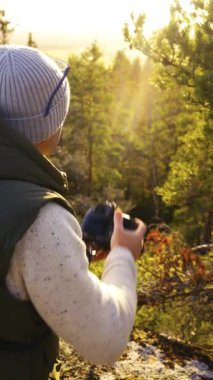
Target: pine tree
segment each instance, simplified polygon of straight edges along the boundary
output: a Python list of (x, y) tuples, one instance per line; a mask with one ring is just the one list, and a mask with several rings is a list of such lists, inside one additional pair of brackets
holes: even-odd
[(157, 82), (160, 88), (165, 92), (171, 90), (176, 91), (177, 85), (181, 89), (180, 94), (185, 104), (186, 111), (189, 107), (193, 110), (195, 117), (185, 125), (185, 134), (178, 137), (179, 147), (172, 159), (168, 176), (163, 186), (157, 189), (166, 204), (176, 208), (175, 220), (191, 242), (209, 242), (211, 238), (213, 222), (211, 189), (213, 181), (213, 158), (212, 154), (213, 138), (213, 76), (212, 72), (213, 50), (213, 32), (212, 28), (213, 12), (213, 0), (191, 0), (191, 10), (189, 14), (181, 8), (179, 1), (175, 0), (171, 7), (171, 14), (169, 24), (156, 33), (151, 40), (147, 41), (143, 33), (143, 28), (145, 21), (145, 16), (140, 16), (134, 20), (135, 32), (132, 36), (127, 25), (124, 29), (125, 38), (130, 44), (132, 48), (137, 48), (151, 59), (158, 65)]
[(9, 41), (9, 37), (10, 35), (14, 30), (14, 29), (11, 25), (11, 21), (8, 20), (5, 16), (5, 10), (0, 10), (0, 44), (6, 45)]
[(38, 46), (35, 40), (33, 39), (32, 32), (29, 32), (28, 37), (27, 45), (34, 48), (37, 48)]

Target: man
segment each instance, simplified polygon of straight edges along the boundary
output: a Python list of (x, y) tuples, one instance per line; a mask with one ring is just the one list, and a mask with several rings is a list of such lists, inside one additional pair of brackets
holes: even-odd
[(59, 141), (62, 127), (69, 107), (70, 92), (66, 76), (68, 68), (63, 69), (54, 61), (38, 50), (27, 47), (9, 45), (0, 47), (0, 116), (2, 120), (0, 124), (0, 311), (0, 363), (1, 377), (5, 380), (47, 380), (57, 356), (58, 342), (57, 335), (72, 344), (78, 352), (93, 363), (112, 365), (124, 351), (133, 325), (136, 307), (136, 272), (135, 261), (140, 254), (143, 239), (146, 229), (144, 223), (137, 219), (138, 228), (134, 231), (124, 230), (121, 211), (117, 210), (114, 216), (114, 230), (111, 241), (111, 250), (106, 260), (101, 281), (89, 271), (85, 245), (83, 241), (80, 227), (65, 196), (67, 185), (65, 177), (46, 157), (53, 152)]

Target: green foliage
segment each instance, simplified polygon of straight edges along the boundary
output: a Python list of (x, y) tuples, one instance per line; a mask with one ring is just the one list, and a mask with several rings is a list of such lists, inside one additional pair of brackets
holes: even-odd
[[(213, 32), (212, 28), (213, 6), (213, 1), (191, 1), (191, 11), (188, 13), (182, 9), (177, 0), (172, 3), (169, 24), (154, 34), (150, 41), (146, 40), (143, 33), (145, 18), (141, 15), (137, 19), (131, 18), (134, 25), (134, 30), (131, 34), (128, 24), (124, 29), (125, 40), (130, 43), (130, 47), (138, 49), (156, 63), (158, 68), (155, 81), (166, 95), (179, 88), (178, 93), (185, 105), (174, 120), (177, 145), (174, 150), (169, 150), (174, 146), (171, 138), (171, 146), (168, 145), (168, 134), (165, 147), (172, 155), (168, 161), (167, 176), (163, 175), (160, 181), (155, 181), (155, 193), (161, 196), (166, 205), (175, 207), (176, 211), (173, 219), (174, 223), (181, 226), (181, 230), (190, 243), (210, 242), (213, 220), (211, 211), (212, 205), (211, 189), (213, 181), (212, 154), (213, 139), (212, 135), (213, 127), (212, 120), (213, 98), (213, 74), (212, 70), (213, 52)], [(177, 128), (181, 117), (185, 130)], [(163, 174), (162, 168), (154, 170)], [(189, 111), (190, 119), (185, 113)], [(161, 163), (165, 159), (161, 156)], [(162, 131), (166, 127), (162, 125)], [(156, 168), (156, 159), (154, 164)]]
[[(209, 241), (210, 227), (208, 209), (211, 203), (210, 193), (212, 156), (210, 132), (211, 122), (205, 107), (199, 108), (193, 104), (188, 103), (188, 93), (185, 86), (180, 86), (171, 77), (159, 75), (159, 65), (154, 64), (149, 60), (142, 64), (138, 59), (131, 62), (123, 52), (118, 52), (109, 67), (103, 63), (101, 50), (95, 43), (80, 56), (70, 56), (70, 63), (72, 68), (69, 78), (72, 91), (71, 107), (64, 131), (62, 143), (55, 162), (64, 168), (68, 175), (71, 197), (81, 216), (91, 204), (105, 199), (114, 200), (128, 212), (134, 207), (133, 212), (148, 223), (165, 219), (170, 222), (174, 212), (173, 221), (190, 242)], [(203, 160), (206, 164), (205, 175), (203, 177)]]
[(210, 241), (212, 232), (212, 206), (211, 187), (213, 182), (212, 173), (212, 70), (211, 66), (212, 56), (212, 1), (194, 1), (190, 14), (186, 13), (176, 0), (171, 7), (171, 16), (169, 24), (154, 34), (150, 41), (146, 40), (143, 34), (145, 16), (140, 16), (137, 20), (132, 16), (134, 27), (132, 34), (126, 24), (124, 33), (132, 48), (136, 47), (149, 57), (143, 64), (140, 60), (130, 61), (123, 52), (118, 52), (109, 66), (104, 63), (100, 49), (95, 43), (78, 57), (70, 56), (71, 72), (69, 76), (72, 92), (71, 107), (63, 138), (61, 151), (57, 158), (68, 174), (70, 185), (71, 195), (78, 199), (74, 202), (84, 209), (94, 203), (105, 199), (114, 200), (127, 211), (132, 210), (133, 214), (145, 219), (147, 223), (165, 220), (180, 230), (191, 245)]
[(94, 261), (96, 262), (92, 262), (90, 265), (90, 270), (94, 273), (95, 273), (98, 278), (101, 279), (101, 277), (103, 270), (103, 261)]
[[(212, 199), (213, 167), (213, 140), (211, 135), (206, 136), (204, 122), (201, 118), (196, 121), (196, 129), (193, 125), (186, 134), (180, 138), (181, 145), (174, 156), (170, 166), (170, 170), (166, 181), (162, 187), (158, 188), (158, 194), (161, 195), (165, 203), (171, 205), (178, 206), (175, 216), (176, 225), (180, 225), (181, 232), (185, 235), (188, 241), (193, 241), (193, 236), (197, 236), (197, 244), (201, 241), (211, 242), (211, 219), (208, 223), (209, 213), (213, 206)], [(184, 229), (182, 221), (185, 217)]]
[[(109, 125), (109, 109), (111, 101), (111, 97), (108, 86), (108, 73), (101, 60), (101, 53), (97, 45), (93, 44), (90, 48), (85, 51), (80, 58), (74, 56), (70, 57), (70, 64), (72, 68), (72, 72), (69, 78), (72, 90), (72, 99), (70, 115), (68, 121), (69, 125), (66, 130), (66, 145), (69, 145), (69, 150), (72, 154), (71, 170), (74, 165), (76, 170), (80, 171), (86, 182), (86, 187), (85, 191), (89, 195), (97, 190), (97, 188), (105, 175), (106, 181), (110, 175), (107, 164), (108, 154), (111, 143), (111, 135)], [(103, 167), (107, 167), (106, 168), (103, 174)]]
[[(213, 332), (211, 318), (212, 311), (210, 305), (202, 305), (196, 304), (192, 306), (185, 303), (178, 303), (174, 301), (172, 302), (168, 302), (165, 306), (161, 305), (155, 306), (142, 306), (138, 311), (136, 318), (135, 326), (157, 332), (162, 333), (177, 339), (181, 339), (191, 343), (202, 345), (213, 345)], [(200, 317), (204, 315), (204, 319)]]
[(138, 265), (139, 278), (138, 281), (138, 292), (139, 308), (136, 319), (136, 325), (153, 330), (157, 332), (163, 332), (174, 337), (183, 339), (201, 344), (207, 343), (207, 336), (209, 345), (213, 340), (213, 330), (211, 322), (211, 318), (212, 308), (210, 303), (212, 295), (212, 282), (211, 277), (212, 265), (210, 265), (211, 255), (210, 253), (207, 267), (202, 259), (186, 246), (183, 239), (176, 233), (161, 233), (157, 230), (154, 230), (149, 233), (145, 247), (145, 253)]
[(141, 106), (143, 90), (142, 85), (143, 81), (141, 65), (137, 59), (131, 63), (122, 52), (118, 52), (109, 68), (103, 63), (101, 53), (97, 45), (94, 44), (79, 57), (74, 56), (70, 57), (71, 72), (68, 78), (72, 89), (72, 98), (69, 116), (64, 131), (61, 149), (57, 159), (67, 172), (70, 183), (71, 194), (78, 197), (79, 192), (91, 199), (91, 202), (96, 202), (105, 198), (114, 199), (121, 204), (125, 203), (126, 207), (130, 207), (131, 199), (124, 199), (129, 180), (126, 176), (126, 169), (132, 161), (132, 148), (134, 144), (134, 132), (141, 118)]
[(125, 39), (129, 42), (131, 47), (138, 49), (156, 62), (160, 62), (163, 66), (163, 73), (166, 77), (170, 77), (179, 84), (186, 86), (196, 101), (208, 107), (213, 105), (212, 89), (213, 83), (212, 69), (211, 64), (213, 57), (212, 14), (213, 4), (212, 0), (203, 2), (191, 1), (192, 9), (190, 14), (183, 10), (177, 0), (172, 3), (169, 24), (156, 33), (150, 43), (146, 40), (143, 34), (143, 29), (145, 21), (144, 17), (140, 15), (137, 19), (132, 19), (135, 28), (133, 34), (130, 33), (129, 26), (125, 24), (124, 33)]

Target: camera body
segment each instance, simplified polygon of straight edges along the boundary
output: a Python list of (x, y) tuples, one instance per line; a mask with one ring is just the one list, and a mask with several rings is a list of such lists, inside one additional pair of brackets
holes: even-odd
[[(99, 204), (94, 207), (89, 209), (86, 214), (83, 220), (81, 225), (83, 234), (83, 239), (85, 242), (87, 247), (90, 251), (95, 250), (108, 251), (110, 248), (110, 242), (113, 231), (114, 225), (113, 220), (114, 212), (116, 208), (116, 203), (107, 201), (106, 202)], [(134, 230), (137, 228), (137, 223), (126, 214), (123, 214), (123, 225), (125, 229)]]

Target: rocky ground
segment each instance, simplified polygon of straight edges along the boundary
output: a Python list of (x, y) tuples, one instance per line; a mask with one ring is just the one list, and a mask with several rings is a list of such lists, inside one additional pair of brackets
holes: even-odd
[(181, 342), (173, 340), (163, 335), (155, 335), (147, 332), (135, 331), (134, 332), (125, 352), (121, 358), (116, 364), (114, 368), (99, 366), (93, 366), (88, 362), (84, 360), (74, 351), (72, 347), (61, 341), (61, 350), (60, 359), (62, 363), (61, 368), (60, 380), (196, 380), (213, 379), (213, 374), (212, 347), (208, 346), (200, 348), (196, 347), (192, 347)]

